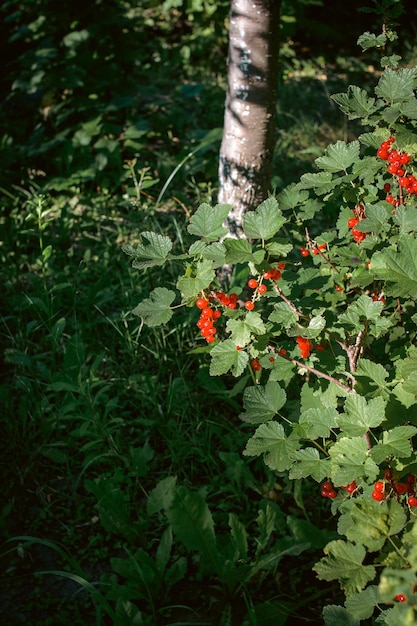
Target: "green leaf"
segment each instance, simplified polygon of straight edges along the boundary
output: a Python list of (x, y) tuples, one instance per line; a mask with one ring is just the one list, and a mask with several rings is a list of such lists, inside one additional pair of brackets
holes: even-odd
[(319, 172), (317, 173), (308, 173), (301, 176), (300, 181), (296, 186), (300, 189), (314, 189), (317, 195), (322, 195), (329, 192), (336, 184), (333, 180), (331, 172)]
[(328, 581), (339, 580), (341, 588), (345, 590), (346, 594), (350, 595), (364, 588), (367, 583), (375, 578), (376, 572), (375, 568), (371, 565), (364, 565), (363, 562), (366, 556), (366, 552), (363, 545), (355, 545), (351, 543), (340, 540), (329, 542), (324, 551), (328, 556), (321, 559), (312, 569), (318, 574), (319, 579)]
[(150, 492), (147, 504), (147, 513), (151, 515), (162, 510), (168, 510), (170, 507), (174, 498), (177, 478), (176, 476), (167, 476), (167, 477), (159, 481), (155, 488)]
[(236, 559), (246, 559), (248, 552), (248, 544), (247, 533), (245, 527), (238, 517), (235, 513), (229, 513), (229, 520), (228, 520), (232, 541), (234, 545), (236, 552)]
[(401, 205), (397, 208), (396, 213), (393, 217), (393, 222), (400, 227), (400, 234), (412, 232), (417, 230), (417, 212), (415, 206)]
[(387, 294), (396, 297), (406, 297), (417, 298), (417, 241), (411, 235), (402, 235), (399, 240), (399, 250), (397, 251), (390, 249), (375, 253), (372, 258), (371, 266), (371, 270), (374, 276), (378, 279), (387, 281), (384, 289)]
[(260, 425), (256, 430), (254, 434), (249, 440), (243, 452), (244, 456), (256, 456), (263, 454), (264, 461), (267, 466), (274, 471), (283, 471), (287, 470), (291, 467), (293, 454), (301, 446), (297, 439), (286, 436), (283, 426), (275, 421), (273, 421)]
[(375, 585), (370, 585), (364, 590), (356, 594), (354, 594), (345, 599), (345, 606), (349, 613), (360, 620), (367, 619), (371, 617), (378, 602), (378, 587)]
[(358, 499), (351, 500), (345, 505), (341, 505), (342, 514), (338, 523), (338, 533), (346, 535), (347, 539), (355, 543), (360, 543), (367, 547), (370, 552), (376, 552), (382, 549), (388, 537), (398, 534), (405, 526), (407, 519), (403, 506), (394, 500), (380, 503), (373, 500), (369, 496)]
[(305, 428), (308, 438), (314, 440), (318, 438), (326, 437), (330, 437), (330, 431), (337, 426), (337, 422), (338, 412), (334, 408), (311, 408), (301, 414), (299, 422)]
[(214, 242), (206, 247), (202, 252), (203, 258), (208, 260), (213, 261), (213, 269), (223, 266), (226, 262), (225, 258), (226, 252), (226, 248), (222, 243), (218, 242)]
[(346, 608), (336, 605), (326, 605), (323, 609), (324, 626), (359, 626), (360, 623), (358, 619), (351, 615)]
[(374, 98), (369, 98), (366, 91), (356, 86), (349, 86), (347, 92), (348, 93), (340, 93), (332, 95), (331, 99), (337, 103), (342, 112), (346, 114), (350, 120), (361, 118), (367, 118), (376, 110)]
[(227, 228), (223, 225), (232, 207), (228, 204), (216, 205), (213, 209), (208, 203), (203, 203), (198, 208), (194, 215), (190, 218), (190, 223), (187, 228), (189, 233), (198, 237), (207, 242), (217, 241), (217, 240), (228, 232)]
[(329, 468), (328, 462), (320, 458), (318, 450), (315, 448), (307, 447), (307, 448), (294, 452), (293, 457), (294, 463), (290, 469), (289, 476), (291, 480), (306, 478), (310, 476), (318, 482), (322, 481), (328, 476)]
[(189, 300), (196, 297), (214, 281), (215, 277), (215, 273), (213, 269), (213, 262), (209, 260), (205, 259), (198, 262), (188, 268), (186, 275), (180, 278), (177, 283), (177, 287), (181, 292), (185, 300)]
[(170, 307), (175, 298), (176, 294), (174, 292), (162, 287), (157, 287), (150, 293), (150, 297), (144, 300), (135, 307), (132, 311), (133, 314), (142, 318), (145, 324), (151, 327), (157, 326), (168, 322), (172, 316), (172, 311)]
[(366, 211), (366, 218), (360, 221), (360, 223), (355, 227), (361, 232), (373, 232), (378, 235), (384, 229), (384, 225), (387, 224), (391, 217), (392, 206), (385, 202), (380, 202), (380, 203), (368, 205)]
[(243, 395), (243, 400), (244, 412), (239, 415), (240, 420), (254, 424), (259, 424), (271, 420), (284, 405), (286, 401), (286, 394), (284, 390), (277, 382), (268, 381), (264, 387), (260, 385), (246, 388)]
[(247, 263), (253, 260), (252, 245), (247, 240), (243, 239), (236, 239), (228, 238), (223, 241), (226, 251), (225, 263), (234, 265), (240, 263)]
[(329, 172), (334, 172), (345, 171), (359, 159), (359, 142), (355, 141), (349, 144), (342, 141), (338, 141), (327, 148), (324, 156), (315, 159), (315, 162), (318, 167)]
[(413, 97), (409, 99), (406, 102), (401, 105), (401, 114), (411, 119), (417, 120), (417, 98)]
[(298, 316), (291, 308), (286, 302), (279, 302), (274, 305), (274, 310), (270, 315), (268, 319), (271, 321), (283, 326), (288, 329), (289, 328), (298, 321)]
[(210, 376), (217, 376), (222, 375), (230, 371), (235, 377), (240, 376), (247, 365), (249, 360), (248, 354), (243, 350), (237, 350), (236, 345), (233, 340), (227, 339), (214, 347), (211, 351), (212, 360), (210, 366)]
[(275, 241), (268, 243), (265, 247), (269, 254), (272, 256), (280, 258), (285, 257), (290, 253), (293, 248), (292, 244), (287, 243), (283, 241), (279, 241), (275, 240)]
[(345, 405), (345, 413), (338, 414), (337, 421), (339, 427), (343, 430), (346, 435), (355, 437), (363, 435), (371, 429), (380, 425), (385, 418), (385, 409), (386, 403), (383, 398), (377, 397), (367, 402), (365, 398), (355, 394), (351, 394), (346, 398)]
[(381, 364), (375, 363), (367, 359), (362, 358), (360, 361), (355, 375), (359, 378), (364, 378), (371, 386), (376, 387), (376, 393), (389, 393), (389, 389), (387, 386), (386, 380), (388, 373), (386, 369)]
[(382, 443), (375, 446), (371, 449), (371, 454), (376, 463), (380, 463), (387, 457), (392, 455), (402, 458), (406, 458), (411, 456), (413, 449), (410, 439), (417, 434), (416, 426), (399, 426), (388, 431), (384, 431)]
[(266, 329), (261, 317), (258, 313), (252, 311), (247, 313), (244, 319), (228, 319), (226, 326), (227, 330), (231, 333), (231, 338), (236, 346), (244, 347), (248, 343), (253, 335), (261, 335), (265, 333)]
[(383, 309), (383, 303), (378, 301), (373, 301), (368, 295), (361, 295), (356, 301), (349, 305), (345, 312), (338, 317), (338, 324), (345, 325), (351, 325), (357, 331), (363, 330), (363, 320), (367, 320), (370, 321), (375, 320), (380, 316)]
[(195, 550), (200, 553), (202, 560), (201, 566), (204, 572), (219, 572), (220, 568), (212, 516), (207, 504), (200, 493), (191, 492), (184, 487), (177, 487), (174, 499), (171, 506), (166, 512), (173, 531), (177, 539), (184, 545), (187, 550)]
[(369, 452), (366, 441), (361, 437), (341, 437), (329, 450), (331, 461), (331, 476), (336, 486), (345, 485), (360, 477), (364, 477), (370, 481), (374, 480), (379, 472), (379, 468), (369, 456)]
[(417, 68), (406, 68), (395, 71), (391, 69), (388, 69), (384, 71), (375, 89), (375, 93), (389, 103), (400, 102), (413, 98), (413, 90), (415, 87), (414, 83), (417, 75)]
[(286, 221), (279, 208), (276, 198), (271, 197), (260, 204), (255, 211), (251, 211), (246, 213), (243, 220), (243, 229), (246, 236), (250, 239), (258, 239), (267, 240), (272, 238), (280, 229)]
[(294, 183), (292, 183), (285, 188), (277, 196), (279, 207), (283, 210), (295, 209), (298, 205), (303, 203), (308, 197), (308, 192), (301, 189)]
[(121, 248), (125, 253), (134, 258), (133, 267), (140, 269), (144, 269), (149, 267), (162, 265), (166, 262), (168, 255), (172, 248), (172, 243), (169, 237), (152, 232), (141, 232), (141, 238), (146, 240), (149, 244), (141, 243), (135, 245), (129, 244)]
[(357, 44), (362, 47), (363, 52), (364, 51), (373, 47), (378, 47), (376, 48), (384, 47), (387, 41), (387, 36), (384, 34), (376, 35), (367, 31), (360, 36), (357, 41)]

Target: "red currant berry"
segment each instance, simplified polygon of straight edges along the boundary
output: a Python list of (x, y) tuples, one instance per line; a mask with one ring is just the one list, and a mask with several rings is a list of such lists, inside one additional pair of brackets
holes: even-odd
[(407, 602), (407, 598), (406, 597), (404, 594), (397, 594), (394, 599), (398, 602), (405, 603), (403, 602)]
[(387, 160), (389, 155), (389, 154), (388, 150), (381, 147), (381, 148), (378, 149), (377, 154), (378, 157), (384, 160)]
[(375, 491), (383, 493), (385, 489), (385, 483), (382, 481), (377, 481), (374, 485), (374, 489)]
[(386, 202), (389, 203), (393, 204), (395, 199), (394, 200), (394, 196), (390, 194), (389, 193), (386, 197)]
[(340, 293), (344, 291), (343, 287), (340, 285), (336, 285), (335, 287), (336, 291)]
[(332, 482), (328, 481), (325, 481), (322, 485), (322, 489), (326, 491), (326, 492), (330, 491), (334, 489), (333, 486)]
[(283, 270), (285, 269), (286, 265), (286, 263), (284, 262), (279, 262), (277, 265), (278, 269), (282, 271)]
[(267, 289), (267, 286), (263, 284), (260, 284), (258, 288), (258, 293), (262, 295), (266, 293)]
[(262, 369), (262, 367), (260, 361), (257, 359), (252, 359), (250, 363), (253, 371), (258, 371)]
[(407, 485), (404, 483), (396, 483), (394, 487), (395, 487), (396, 492), (400, 495), (402, 495), (406, 493), (407, 491)]
[(384, 495), (382, 492), (375, 490), (374, 490), (371, 495), (372, 498), (377, 501), (381, 501), (384, 500)]
[(300, 250), (301, 255), (302, 257), (306, 257), (309, 256), (309, 252), (305, 247), (301, 247)]
[(244, 307), (249, 311), (253, 310), (255, 306), (254, 302), (250, 301), (246, 301)]
[(201, 309), (205, 309), (209, 304), (208, 300), (204, 298), (199, 298), (198, 300), (197, 298), (196, 304), (197, 308)]
[(417, 498), (414, 496), (410, 496), (407, 502), (410, 507), (416, 507), (417, 505)]
[(390, 192), (391, 187), (390, 183), (385, 183), (383, 189), (385, 193), (389, 193), (389, 190)]
[(327, 492), (327, 497), (331, 499), (335, 499), (337, 496), (337, 491), (335, 490), (331, 490)]
[(248, 282), (248, 286), (252, 289), (256, 289), (258, 286), (258, 281), (254, 279), (250, 279)]
[(209, 335), (205, 337), (207, 343), (211, 343), (215, 341), (215, 336), (213, 335)]
[(355, 227), (359, 222), (359, 219), (353, 217), (349, 219), (347, 223), (348, 224), (348, 228), (351, 229)]

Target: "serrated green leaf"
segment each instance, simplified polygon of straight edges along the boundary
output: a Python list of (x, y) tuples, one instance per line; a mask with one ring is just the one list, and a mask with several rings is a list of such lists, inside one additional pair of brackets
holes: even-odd
[(346, 398), (345, 405), (345, 413), (338, 414), (337, 420), (337, 424), (346, 435), (353, 437), (363, 435), (371, 429), (380, 425), (385, 418), (385, 409), (386, 403), (383, 398), (377, 397), (367, 402), (365, 398), (355, 394), (351, 394)]
[(415, 426), (400, 426), (385, 432), (384, 430), (382, 443), (380, 443), (371, 449), (371, 455), (376, 463), (380, 463), (389, 456), (396, 456), (402, 458), (406, 458), (412, 455), (413, 448), (410, 440), (417, 432)]
[(141, 238), (149, 243), (141, 243), (134, 245), (130, 244), (122, 247), (122, 249), (125, 253), (134, 258), (133, 263), (133, 267), (140, 269), (163, 265), (166, 261), (168, 255), (172, 248), (172, 243), (169, 237), (148, 231), (141, 233)]
[(338, 105), (342, 112), (346, 114), (350, 120), (360, 118), (367, 118), (376, 110), (374, 98), (369, 98), (366, 91), (356, 86), (349, 86), (346, 93), (333, 94), (331, 97)]
[(204, 499), (200, 493), (191, 492), (184, 487), (178, 487), (175, 492), (175, 496), (170, 508), (166, 512), (168, 520), (177, 539), (189, 550), (195, 550), (200, 553), (202, 560), (202, 567), (205, 572), (218, 572), (220, 568), (217, 548), (214, 530), (214, 525), (211, 513)]
[(396, 297), (406, 297), (417, 298), (417, 241), (411, 235), (402, 235), (399, 240), (399, 250), (397, 251), (390, 249), (375, 253), (372, 258), (371, 270), (374, 276), (378, 279), (387, 281), (384, 289), (387, 294)]
[(417, 230), (417, 212), (415, 206), (404, 205), (400, 205), (397, 209), (395, 214), (393, 217), (393, 222), (398, 225), (400, 230), (400, 234), (412, 232)]
[(335, 428), (337, 425), (338, 412), (334, 409), (321, 407), (322, 408), (311, 408), (301, 414), (299, 421), (299, 423), (305, 427), (308, 438), (313, 440), (324, 437), (329, 437), (331, 429)]
[(215, 242), (208, 245), (202, 252), (202, 257), (208, 260), (213, 261), (213, 269), (223, 266), (226, 262), (226, 248), (223, 243)]
[(261, 425), (256, 430), (254, 434), (249, 440), (243, 452), (244, 456), (257, 456), (262, 454), (266, 465), (274, 471), (283, 471), (287, 470), (291, 467), (293, 454), (301, 445), (297, 439), (286, 436), (283, 426), (277, 422), (272, 421)]
[(401, 105), (401, 114), (409, 118), (410, 119), (417, 119), (417, 100), (414, 96)]
[(318, 167), (329, 172), (337, 172), (342, 171), (346, 172), (348, 168), (356, 162), (359, 158), (359, 142), (355, 141), (348, 144), (342, 141), (339, 141), (334, 144), (330, 145), (327, 149), (324, 156), (315, 159), (315, 162)]
[(150, 293), (150, 297), (144, 300), (135, 307), (132, 311), (133, 314), (142, 318), (145, 324), (151, 327), (157, 326), (168, 322), (172, 316), (172, 311), (170, 307), (175, 298), (176, 293), (165, 288), (157, 287)]
[(190, 218), (190, 223), (187, 228), (189, 233), (198, 237), (207, 242), (212, 242), (217, 240), (228, 232), (227, 228), (223, 225), (232, 207), (227, 204), (216, 205), (213, 209), (208, 203), (203, 203), (198, 208), (194, 215)]
[(281, 210), (287, 210), (296, 208), (300, 204), (304, 202), (308, 197), (308, 192), (301, 189), (294, 183), (292, 183), (285, 188), (278, 195), (277, 199)]
[(235, 377), (240, 376), (247, 365), (249, 360), (248, 354), (243, 350), (237, 350), (236, 345), (231, 339), (227, 339), (214, 347), (211, 351), (210, 376), (217, 376), (225, 374), (230, 371)]
[(234, 560), (241, 559), (246, 559), (248, 552), (248, 546), (247, 533), (245, 527), (238, 517), (235, 513), (230, 513), (228, 522), (229, 524), (231, 538), (234, 546), (236, 555)]
[(342, 515), (339, 519), (338, 526), (338, 532), (345, 535), (347, 539), (355, 543), (360, 543), (367, 547), (370, 552), (376, 552), (382, 549), (388, 537), (398, 534), (405, 526), (407, 519), (405, 512), (402, 506), (394, 500), (380, 503), (375, 501), (370, 498), (362, 498), (350, 501), (345, 505), (341, 506)]
[(296, 185), (300, 189), (314, 189), (317, 195), (322, 195), (327, 193), (334, 188), (336, 184), (333, 180), (331, 172), (319, 172), (317, 173), (309, 173), (301, 175), (300, 182)]
[(341, 314), (338, 319), (338, 323), (352, 325), (357, 330), (363, 330), (363, 320), (374, 321), (380, 316), (383, 309), (383, 302), (375, 301), (367, 295), (363, 294), (356, 301), (349, 305), (345, 313)]
[(341, 437), (329, 450), (331, 461), (331, 476), (336, 486), (347, 484), (360, 477), (364, 477), (371, 481), (375, 479), (379, 472), (379, 469), (373, 460), (370, 458), (367, 444), (363, 437)]
[(182, 276), (177, 283), (177, 287), (181, 292), (185, 300), (196, 298), (203, 290), (208, 288), (215, 278), (215, 273), (213, 269), (213, 262), (209, 260), (205, 259), (197, 262), (194, 266), (190, 266), (191, 275)]
[(345, 606), (349, 613), (360, 620), (367, 619), (371, 617), (378, 602), (378, 587), (375, 585), (370, 585), (364, 590), (356, 594), (354, 594), (348, 597), (345, 602)]
[(190, 246), (189, 251), (189, 255), (194, 256), (200, 256), (207, 247), (207, 245), (205, 242), (198, 240), (200, 241), (196, 241)]
[(226, 249), (226, 253), (225, 262), (228, 264), (249, 263), (247, 262), (253, 261), (252, 246), (247, 240), (243, 239), (236, 239), (228, 238), (224, 239), (223, 243)]
[(323, 609), (324, 626), (359, 626), (359, 620), (350, 614), (347, 609), (341, 606), (335, 605), (326, 605)]
[(260, 385), (246, 388), (243, 395), (243, 400), (244, 412), (239, 415), (240, 420), (254, 424), (260, 424), (271, 420), (284, 405), (286, 401), (286, 394), (284, 389), (276, 382), (268, 381), (264, 387)]
[(378, 96), (391, 103), (405, 101), (413, 97), (414, 82), (417, 74), (417, 68), (406, 68), (395, 71), (390, 68), (384, 71), (375, 89), (375, 92)]
[(365, 549), (363, 545), (355, 545), (351, 543), (340, 540), (329, 542), (324, 551), (328, 556), (321, 559), (312, 569), (318, 574), (319, 579), (328, 581), (339, 580), (341, 588), (345, 590), (346, 594), (350, 595), (363, 589), (367, 583), (374, 579), (376, 574), (375, 568), (371, 565), (363, 565), (366, 554)]
[(292, 244), (290, 244), (278, 241), (274, 241), (269, 243), (265, 246), (267, 251), (271, 256), (278, 257), (286, 257), (290, 253), (293, 248)]
[(388, 373), (386, 369), (381, 364), (375, 363), (367, 359), (360, 359), (356, 374), (357, 377), (366, 379), (371, 386), (376, 387), (376, 391), (379, 393), (389, 393), (389, 388), (387, 387), (386, 380)]
[(255, 211), (251, 211), (246, 213), (243, 220), (243, 229), (246, 236), (250, 239), (258, 239), (267, 240), (272, 238), (280, 229), (286, 221), (279, 208), (276, 198), (271, 197), (260, 204)]
[(378, 235), (384, 229), (384, 225), (387, 224), (391, 217), (392, 208), (387, 202), (381, 202), (376, 204), (372, 204), (367, 207), (366, 214), (366, 218), (360, 221), (360, 223), (355, 227), (361, 232), (373, 232)]
[(227, 330), (231, 333), (231, 338), (236, 346), (244, 347), (248, 343), (253, 335), (261, 335), (265, 333), (266, 329), (261, 317), (258, 313), (252, 311), (247, 313), (243, 319), (229, 319), (226, 325)]
[(280, 302), (274, 305), (274, 309), (268, 319), (272, 322), (274, 322), (280, 325), (284, 326), (284, 328), (289, 328), (298, 321), (298, 316), (291, 308), (286, 302)]
[(293, 457), (294, 462), (289, 473), (289, 478), (293, 480), (296, 479), (306, 478), (310, 476), (318, 482), (322, 481), (328, 476), (329, 468), (328, 462), (320, 457), (318, 449), (309, 447), (304, 449), (294, 452)]
[(362, 47), (363, 52), (364, 51), (373, 47), (378, 47), (376, 48), (384, 47), (387, 41), (387, 36), (384, 34), (376, 35), (367, 31), (358, 37), (357, 44)]
[(170, 508), (174, 497), (177, 478), (176, 476), (167, 476), (167, 477), (159, 481), (154, 489), (150, 492), (147, 504), (147, 513), (151, 515)]

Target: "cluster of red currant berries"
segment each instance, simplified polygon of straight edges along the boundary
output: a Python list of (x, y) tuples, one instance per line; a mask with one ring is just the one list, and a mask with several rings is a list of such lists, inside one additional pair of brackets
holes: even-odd
[(285, 262), (279, 262), (276, 268), (272, 268), (270, 269), (257, 279), (253, 278), (249, 280), (247, 284), (249, 288), (255, 290), (251, 300), (246, 301), (244, 307), (249, 311), (253, 310), (255, 306), (255, 302), (258, 298), (266, 293), (268, 289), (266, 285), (262, 282), (265, 280), (276, 281), (280, 279), (282, 275), (281, 270), (285, 269)]
[(390, 468), (384, 471), (384, 480), (379, 480), (374, 483), (374, 489), (371, 495), (374, 500), (379, 501), (383, 501), (387, 499), (392, 495), (400, 496), (403, 495), (407, 495), (407, 505), (412, 508), (417, 507), (417, 499), (415, 491), (416, 485), (416, 477), (412, 474), (408, 475), (405, 482), (398, 481)]
[[(320, 254), (320, 251), (322, 251), (326, 250), (327, 246), (326, 242), (321, 244), (312, 246), (312, 255), (316, 255)], [(311, 254), (310, 253), (309, 249), (304, 246), (300, 248), (300, 253), (302, 257), (307, 257)]]
[(217, 293), (216, 291), (214, 298), (224, 306), (232, 310), (236, 308), (238, 300), (238, 295), (235, 293), (230, 294), (229, 296), (224, 293), (220, 291), (218, 291)]
[[(397, 177), (399, 185), (408, 193), (417, 195), (417, 179), (412, 175), (407, 175), (405, 167), (409, 164), (411, 157), (406, 153), (401, 153), (397, 150), (392, 148), (392, 144), (396, 141), (394, 137), (390, 137), (387, 141), (382, 142), (377, 152), (378, 157), (388, 162), (387, 172)], [(401, 202), (400, 200), (394, 198), (390, 193), (390, 187), (388, 183), (384, 186), (384, 190), (387, 194), (386, 201), (394, 205), (394, 207), (398, 206)]]
[(296, 339), (299, 348), (301, 353), (301, 357), (304, 358), (308, 358), (310, 355), (312, 348), (313, 350), (313, 345), (311, 341), (299, 335)]
[(217, 331), (214, 325), (217, 319), (221, 317), (221, 312), (217, 309), (211, 308), (209, 301), (205, 298), (199, 298), (196, 302), (197, 308), (201, 310), (200, 316), (196, 326), (200, 329), (200, 334), (206, 339), (207, 343), (211, 343), (215, 341), (215, 336)]
[(352, 235), (355, 242), (361, 242), (366, 238), (367, 234), (366, 232), (362, 232), (356, 229), (357, 224), (363, 219), (366, 218), (364, 205), (358, 204), (353, 211), (354, 216), (348, 220), (348, 228), (352, 230)]
[[(333, 485), (331, 481), (324, 481), (321, 486), (321, 496), (331, 499), (335, 499), (337, 496), (337, 492)], [(341, 488), (346, 490), (348, 494), (353, 494), (358, 487), (355, 480), (350, 483), (341, 487)]]

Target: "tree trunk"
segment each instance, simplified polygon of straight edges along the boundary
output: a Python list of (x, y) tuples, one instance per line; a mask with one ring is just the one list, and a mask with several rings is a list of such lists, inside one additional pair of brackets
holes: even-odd
[(231, 0), (230, 28), (228, 62), (228, 85), (225, 109), (223, 136), (220, 152), (219, 167), (219, 186), (218, 203), (230, 203), (233, 208), (228, 219), (228, 224), (231, 234), (238, 237), (242, 235), (242, 220), (245, 212), (256, 207), (261, 201), (265, 199), (270, 188), (272, 159), (273, 155), (276, 102), (277, 97), (280, 11), (281, 0)]

